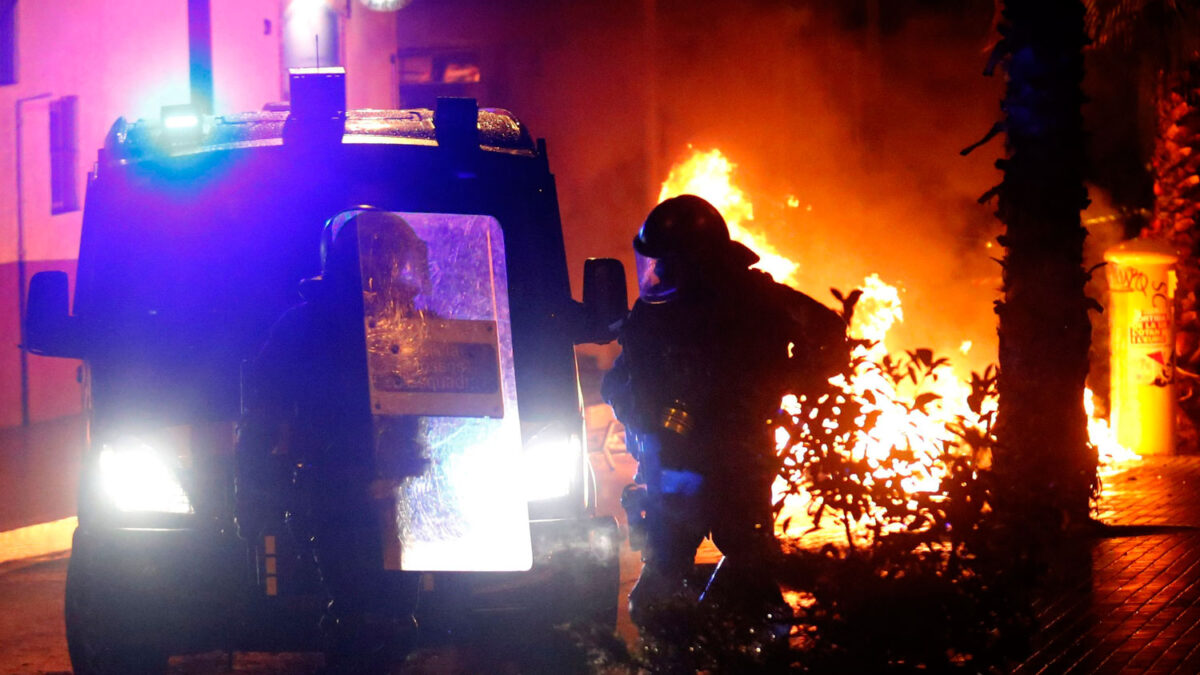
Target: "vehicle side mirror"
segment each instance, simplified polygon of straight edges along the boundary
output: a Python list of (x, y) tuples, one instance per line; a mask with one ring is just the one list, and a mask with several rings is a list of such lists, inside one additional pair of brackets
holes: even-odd
[(30, 279), (24, 321), (23, 348), (38, 355), (74, 358), (80, 357), (76, 322), (69, 314), (69, 285), (67, 273), (60, 271), (44, 271), (36, 274)]
[(629, 313), (628, 298), (624, 265), (619, 260), (610, 258), (593, 258), (585, 261), (584, 270), (583, 301), (587, 334), (587, 341), (604, 344), (615, 339), (617, 324)]

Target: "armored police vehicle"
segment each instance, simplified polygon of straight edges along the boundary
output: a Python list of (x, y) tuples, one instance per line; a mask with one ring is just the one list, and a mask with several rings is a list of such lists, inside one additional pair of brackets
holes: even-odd
[(76, 674), (164, 670), (168, 655), (214, 649), (272, 651), (309, 650), (321, 643), (317, 624), (325, 602), (316, 565), (288, 532), (283, 511), (255, 537), (239, 537), (234, 524), (236, 427), (242, 404), (243, 371), (265, 342), (272, 324), (298, 300), (298, 283), (320, 273), (319, 244), (324, 223), (344, 212), (365, 208), (400, 215), (422, 242), (424, 282), (417, 299), (436, 321), (417, 329), (421, 339), (379, 367), (412, 371), (370, 375), (373, 412), (421, 416), (427, 464), (424, 474), (394, 485), (381, 565), (420, 574), (420, 630), (448, 632), (491, 621), (512, 625), (583, 620), (614, 624), (618, 591), (617, 530), (613, 519), (595, 516), (595, 487), (586, 452), (574, 343), (606, 340), (605, 327), (626, 310), (624, 273), (617, 261), (588, 261), (583, 304), (571, 297), (555, 188), (543, 141), (534, 141), (514, 115), (460, 99), (440, 100), (437, 110), (345, 110), (344, 78), (339, 68), (293, 74), (291, 108), (213, 118), (165, 108), (162, 120), (114, 123), (88, 182), (73, 307), (66, 273), (42, 272), (30, 281), (25, 347), (36, 354), (83, 359), (88, 438), (66, 594), (67, 639)]

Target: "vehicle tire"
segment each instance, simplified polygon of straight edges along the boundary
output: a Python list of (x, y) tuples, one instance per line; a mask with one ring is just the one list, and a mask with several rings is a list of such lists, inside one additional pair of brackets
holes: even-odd
[(136, 602), (118, 600), (125, 595), (103, 575), (93, 552), (87, 545), (82, 546), (77, 533), (67, 572), (64, 612), (69, 655), (75, 675), (161, 675), (167, 672), (168, 654), (148, 636), (131, 635), (122, 629), (133, 623), (121, 615), (137, 611)]

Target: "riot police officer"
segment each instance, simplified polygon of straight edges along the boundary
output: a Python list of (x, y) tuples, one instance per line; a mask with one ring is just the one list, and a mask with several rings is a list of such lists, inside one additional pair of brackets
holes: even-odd
[[(330, 602), (321, 623), (328, 639), (330, 672), (361, 673), (384, 672), (388, 643), (411, 638), (414, 623), (410, 609), (416, 603), (416, 578), (413, 574), (384, 572), (380, 528), (388, 522), (387, 491), (381, 484), (419, 473), (423, 467), (414, 418), (396, 418), (384, 429), (370, 413), (364, 316), (410, 312), (425, 272), (424, 244), (398, 215), (374, 210), (351, 210), (334, 216), (325, 226), (321, 243), (322, 275), (301, 284), (303, 302), (290, 309), (277, 321), (247, 376), (246, 411), (239, 427), (237, 491), (239, 533), (253, 539), (283, 511), (297, 544), (310, 550)], [(376, 447), (382, 437), (388, 438), (393, 451), (384, 455)]]
[(730, 238), (725, 220), (709, 202), (691, 194), (665, 200), (651, 211), (634, 239), (640, 295), (619, 334), (622, 352), (603, 382), (603, 395), (637, 442), (640, 480), (646, 483), (644, 568), (629, 598), (632, 620), (642, 626), (655, 602), (684, 593), (698, 545), (709, 533), (724, 557), (700, 598), (757, 620), (786, 606), (767, 569), (775, 543), (770, 489), (776, 472), (768, 421), (778, 408), (782, 395), (833, 375), (849, 359), (845, 325), (840, 316), (808, 296), (776, 282), (768, 274), (751, 268), (759, 256)]

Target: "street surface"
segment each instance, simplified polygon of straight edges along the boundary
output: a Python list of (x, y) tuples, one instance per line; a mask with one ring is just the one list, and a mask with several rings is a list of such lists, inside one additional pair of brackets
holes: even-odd
[[(1097, 518), (1116, 529), (1097, 537), (1079, 540), (1088, 553), (1079, 560), (1082, 568), (1045, 590), (1036, 607), (1038, 628), (1031, 649), (1015, 673), (1200, 673), (1200, 490), (1200, 456), (1144, 459), (1124, 466), (1106, 477)], [(70, 673), (62, 614), (67, 559), (61, 555), (52, 558), (0, 564), (0, 675), (64, 675)], [(525, 666), (532, 656), (511, 647), (475, 644), (423, 649), (395, 667), (392, 673), (503, 673), (546, 672)], [(171, 675), (213, 675), (230, 672), (269, 675), (308, 675), (322, 666), (320, 654), (236, 653), (229, 671), (229, 655), (217, 652), (171, 659)], [(619, 493), (632, 474), (634, 463), (625, 453), (591, 454), (600, 480), (600, 511), (619, 515)], [(624, 548), (621, 559), (622, 596), (627, 594), (639, 571), (638, 555)], [(617, 632), (629, 644), (635, 644), (636, 635), (622, 606)], [(715, 550), (706, 544), (697, 560), (712, 563)]]
[(10, 564), (0, 569), (0, 673), (11, 675), (70, 673), (71, 669), (67, 651), (62, 609), (67, 560), (61, 556), (57, 559), (19, 566)]
[[(71, 672), (66, 642), (62, 608), (67, 564), (67, 557), (61, 554), (48, 559), (0, 564), (0, 675), (65, 675)], [(394, 673), (441, 673), (522, 672), (517, 662), (497, 663), (494, 650), (440, 648), (416, 653), (404, 664), (397, 664)], [(239, 652), (234, 655), (232, 672), (262, 675), (304, 675), (315, 672), (324, 663), (321, 654), (272, 654)], [(592, 456), (600, 486), (599, 512), (615, 515), (624, 525), (624, 518), (619, 505), (620, 490), (632, 477), (636, 465), (627, 454), (618, 452), (605, 456), (594, 452)], [(174, 675), (208, 675), (228, 672), (228, 654), (220, 652), (172, 658), (170, 672)], [(637, 553), (629, 551), (627, 541), (622, 548), (621, 567), (622, 598), (629, 592), (641, 568)], [(617, 632), (631, 644), (637, 638), (622, 601)]]

